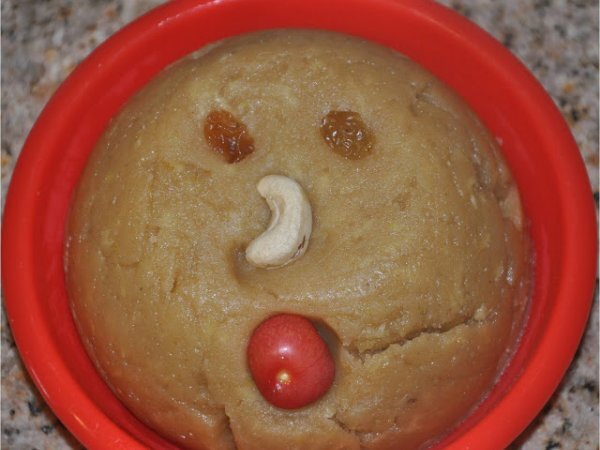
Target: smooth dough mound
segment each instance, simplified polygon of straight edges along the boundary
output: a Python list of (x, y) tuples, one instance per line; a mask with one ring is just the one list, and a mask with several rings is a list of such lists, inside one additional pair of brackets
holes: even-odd
[[(183, 447), (215, 449), (415, 449), (448, 431), (478, 403), (493, 384), (519, 334), (528, 298), (529, 245), (518, 193), (493, 139), (459, 98), (419, 66), (391, 50), (351, 37), (326, 32), (277, 30), (226, 40), (170, 67), (135, 95), (113, 120), (93, 152), (75, 194), (68, 225), (66, 257), (67, 281), (75, 320), (90, 356), (119, 399), (144, 422)], [(255, 326), (279, 311), (296, 313), (313, 319), (327, 335), (336, 362), (336, 377), (332, 388), (315, 404), (296, 410), (279, 410), (262, 399), (247, 368), (245, 348)], [(270, 211), (256, 189), (257, 182), (267, 174), (282, 174), (301, 183), (313, 207), (313, 231), (306, 254), (290, 265), (270, 270), (254, 268), (245, 261), (244, 248), (267, 227)], [(321, 120), (332, 110), (358, 112), (373, 135), (372, 153), (360, 160), (346, 159), (331, 150), (320, 133)], [(229, 164), (205, 142), (203, 123), (212, 110), (226, 110), (243, 122), (254, 140), (255, 151), (240, 162)]]

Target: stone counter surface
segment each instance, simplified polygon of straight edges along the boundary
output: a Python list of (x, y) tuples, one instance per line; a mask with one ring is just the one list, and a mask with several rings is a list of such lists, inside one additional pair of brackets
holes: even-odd
[[(156, 0), (45, 0), (3, 0), (1, 4), (2, 20), (2, 111), (1, 120), (2, 206), (12, 170), (26, 136), (44, 105), (61, 82), (90, 51), (125, 24), (160, 2)], [(598, 2), (593, 0), (442, 0), (448, 5), (486, 29), (521, 59), (547, 89), (572, 129), (586, 164), (598, 207)], [(547, 449), (595, 450), (599, 448), (598, 422), (598, 295), (596, 291), (592, 313), (583, 341), (572, 365), (556, 393), (530, 427), (511, 445), (511, 449), (535, 450)], [(1, 447), (8, 449), (75, 449), (81, 447), (50, 410), (34, 386), (19, 357), (2, 308), (1, 337), (1, 420)]]

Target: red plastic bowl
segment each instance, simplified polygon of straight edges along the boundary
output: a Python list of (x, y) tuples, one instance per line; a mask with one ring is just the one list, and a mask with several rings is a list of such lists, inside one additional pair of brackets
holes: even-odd
[(22, 358), (39, 390), (62, 422), (87, 448), (175, 448), (132, 416), (113, 395), (95, 371), (80, 342), (69, 311), (65, 290), (62, 255), (65, 219), (71, 194), (93, 145), (109, 121), (127, 99), (166, 65), (210, 42), (229, 36), (260, 29), (290, 27), (322, 28), (361, 36), (397, 49), (433, 72), (464, 97), (499, 141), (520, 188), (536, 251), (536, 279), (530, 318), (519, 350), (491, 396), (440, 447), (455, 449), (503, 449), (527, 426), (551, 395), (571, 361), (580, 340), (589, 312), (596, 269), (597, 234), (592, 195), (578, 149), (563, 119), (541, 86), (509, 52), (479, 28), (442, 6), (423, 0), (392, 1), (388, 0), (225, 0), (205, 1), (183, 0), (163, 5), (128, 26), (104, 43), (72, 73), (45, 108), (28, 138), (15, 169), (6, 202), (2, 238), (2, 271), (8, 317)]

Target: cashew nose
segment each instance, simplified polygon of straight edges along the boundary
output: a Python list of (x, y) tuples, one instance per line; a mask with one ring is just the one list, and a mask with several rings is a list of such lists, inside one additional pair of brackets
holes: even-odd
[(301, 186), (294, 180), (288, 177), (279, 175), (269, 175), (262, 178), (257, 185), (257, 190), (266, 201), (271, 211), (271, 220), (266, 230), (249, 244), (246, 250), (246, 259), (255, 266), (263, 268), (276, 268), (288, 264), (302, 256), (306, 251), (312, 228), (312, 213), (309, 201)]

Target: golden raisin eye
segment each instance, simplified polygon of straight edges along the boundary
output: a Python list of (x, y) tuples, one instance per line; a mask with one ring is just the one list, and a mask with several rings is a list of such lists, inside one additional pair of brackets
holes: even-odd
[(225, 110), (213, 110), (207, 116), (204, 123), (204, 136), (209, 146), (215, 151), (223, 155), (225, 159), (229, 163), (235, 163), (242, 160), (254, 151), (254, 141), (249, 132), (246, 125), (229, 112)]
[(359, 113), (351, 111), (330, 111), (323, 119), (320, 128), (321, 134), (326, 143), (334, 152), (347, 159), (354, 160), (362, 159), (370, 154), (373, 146), (374, 139), (371, 130), (369, 130)]

